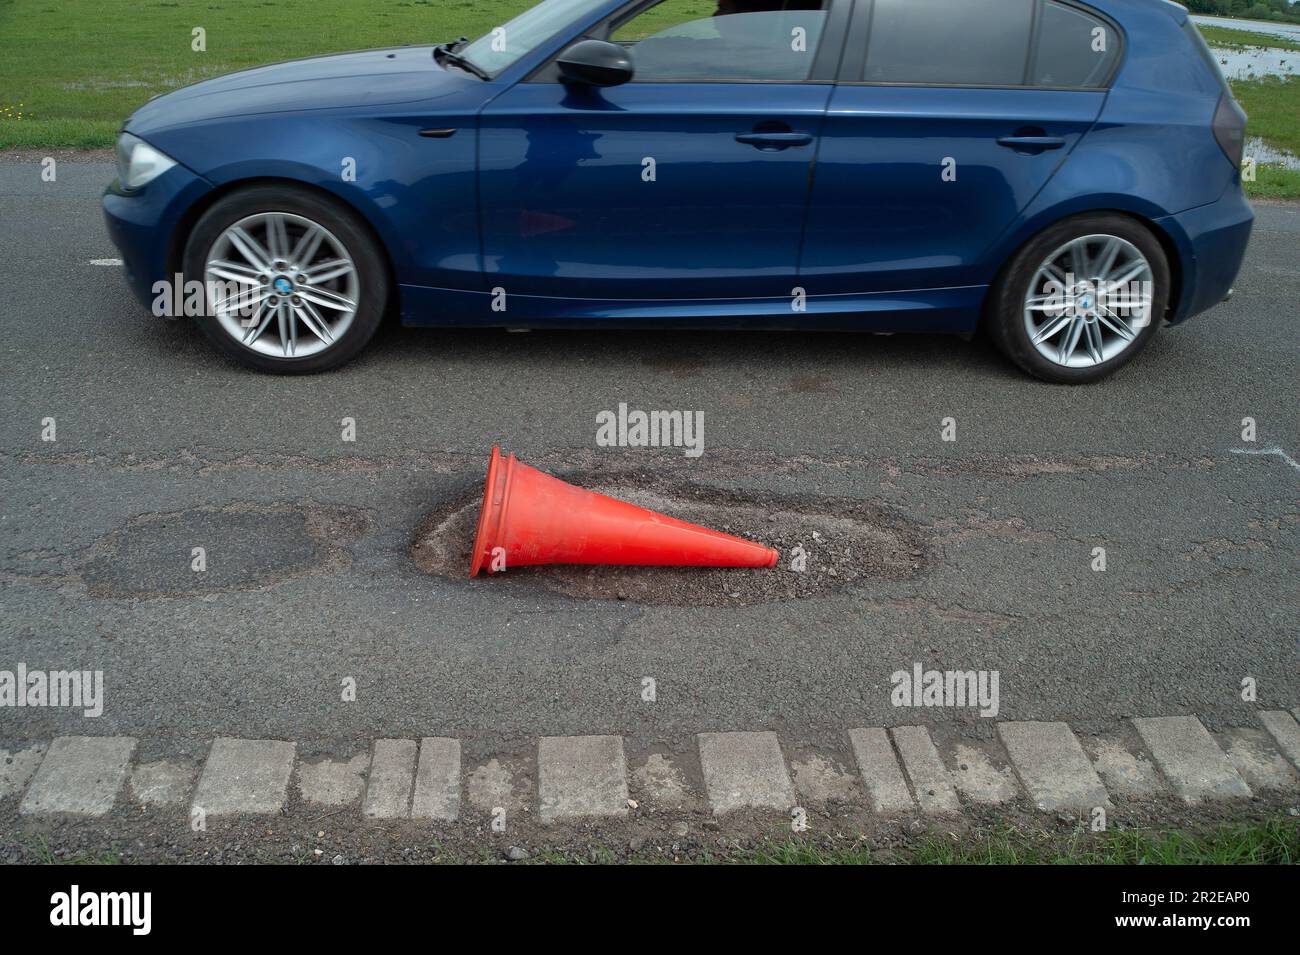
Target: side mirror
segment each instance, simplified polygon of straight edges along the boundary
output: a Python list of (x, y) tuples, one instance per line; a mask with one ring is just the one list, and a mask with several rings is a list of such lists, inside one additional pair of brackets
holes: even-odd
[(564, 51), (556, 61), (563, 82), (601, 87), (608, 87), (623, 84), (631, 80), (634, 74), (633, 64), (626, 49), (615, 43), (587, 38), (576, 43)]

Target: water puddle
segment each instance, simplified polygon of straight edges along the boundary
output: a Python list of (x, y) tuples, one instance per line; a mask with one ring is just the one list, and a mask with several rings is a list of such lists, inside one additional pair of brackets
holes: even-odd
[(1210, 47), (1222, 71), (1229, 80), (1242, 80), (1259, 79), (1266, 76), (1293, 76), (1300, 73), (1300, 51), (1255, 47), (1239, 50), (1216, 47)]

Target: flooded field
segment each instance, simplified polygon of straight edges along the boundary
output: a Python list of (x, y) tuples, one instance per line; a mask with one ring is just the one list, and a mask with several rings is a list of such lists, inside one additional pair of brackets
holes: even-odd
[(1210, 46), (1225, 76), (1231, 80), (1257, 79), (1266, 76), (1293, 76), (1300, 72), (1300, 51), (1265, 48), (1252, 48), (1244, 50), (1234, 50)]
[(1254, 159), (1258, 165), (1279, 166), (1286, 169), (1300, 170), (1300, 158), (1285, 150), (1271, 146), (1259, 137), (1249, 137), (1246, 142), (1244, 155)]
[[(1249, 38), (1243, 33), (1242, 45), (1235, 47), (1211, 44), (1211, 49), (1225, 77), (1232, 81), (1257, 80), (1267, 77), (1293, 77), (1300, 73), (1300, 51), (1248, 43)], [(1300, 25), (1285, 24), (1205, 16), (1192, 16), (1193, 21), (1201, 27), (1211, 26), (1276, 37), (1281, 41), (1300, 42)], [(1271, 166), (1300, 171), (1300, 157), (1289, 151), (1272, 145), (1258, 136), (1247, 139), (1245, 154), (1262, 166)]]
[(1190, 18), (1199, 26), (1214, 26), (1232, 29), (1276, 35), (1282, 38), (1300, 42), (1300, 25), (1199, 15), (1194, 15)]

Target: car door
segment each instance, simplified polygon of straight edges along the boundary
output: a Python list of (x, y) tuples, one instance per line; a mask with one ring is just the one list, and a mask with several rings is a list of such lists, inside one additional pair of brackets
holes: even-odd
[(1048, 181), (1101, 112), (1107, 84), (1122, 54), (1122, 38), (1109, 19), (1073, 3), (1049, 0), (858, 0), (845, 50), (842, 77), (829, 106), (810, 206), (801, 277), (811, 295), (946, 288), (985, 284), (991, 280), (986, 253)]
[(500, 287), (512, 294), (592, 299), (685, 299), (789, 296), (797, 275), (799, 251), (816, 148), (848, 19), (848, 0), (668, 0), (629, 5), (583, 36), (625, 44), (637, 71), (630, 83), (604, 88), (565, 85), (553, 61), (491, 102), (480, 116), (479, 184), (484, 267), (488, 288)]

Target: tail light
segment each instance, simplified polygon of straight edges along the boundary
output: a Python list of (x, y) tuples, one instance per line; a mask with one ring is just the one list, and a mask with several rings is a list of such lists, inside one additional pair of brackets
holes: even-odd
[(1243, 156), (1247, 115), (1231, 95), (1225, 94), (1220, 98), (1213, 120), (1213, 130), (1216, 140), (1229, 160), (1235, 167), (1240, 168)]

